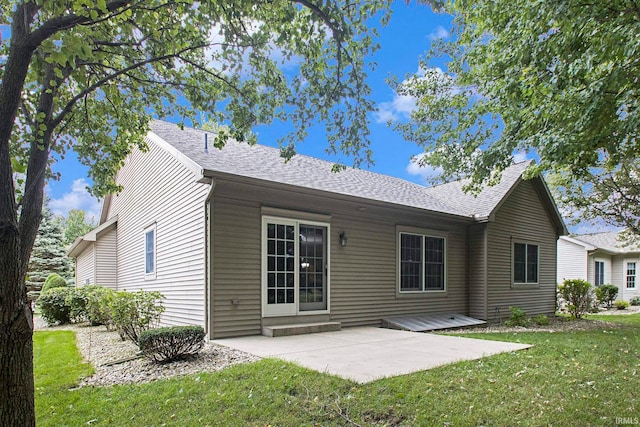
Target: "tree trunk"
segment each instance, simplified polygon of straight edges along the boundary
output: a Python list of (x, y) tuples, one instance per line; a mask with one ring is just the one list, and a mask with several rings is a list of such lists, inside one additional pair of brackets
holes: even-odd
[[(29, 243), (21, 238), (17, 215), (9, 144), (24, 83), (35, 46), (29, 43), (28, 36), (37, 7), (35, 3), (19, 3), (14, 13), (11, 31), (11, 45), (0, 87), (0, 426), (35, 426), (33, 366), (32, 315), (27, 299), (24, 280), (28, 264), (28, 257), (22, 256)], [(29, 227), (35, 223), (36, 231), (39, 224), (39, 217), (27, 219)]]
[[(0, 377), (2, 381), (0, 388), (0, 402), (2, 402), (0, 409), (0, 426), (35, 426), (34, 395), (33, 368), (32, 314), (28, 306), (24, 305), (20, 313), (16, 313), (17, 318), (10, 324), (1, 324), (0, 329)], [(6, 278), (2, 278), (0, 286), (17, 286)]]

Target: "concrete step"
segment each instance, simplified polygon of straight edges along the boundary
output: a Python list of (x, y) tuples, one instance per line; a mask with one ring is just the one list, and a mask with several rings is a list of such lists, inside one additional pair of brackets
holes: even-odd
[(318, 323), (293, 324), (270, 326), (262, 326), (262, 336), (275, 337), (297, 335), (316, 333), (337, 331), (341, 330), (341, 322), (322, 322)]

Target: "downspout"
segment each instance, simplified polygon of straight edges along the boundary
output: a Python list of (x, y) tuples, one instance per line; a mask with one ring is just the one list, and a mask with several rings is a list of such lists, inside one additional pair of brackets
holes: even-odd
[(212, 266), (210, 242), (211, 231), (211, 200), (215, 189), (216, 181), (212, 179), (210, 183), (210, 189), (204, 202), (204, 218), (205, 222), (204, 227), (204, 246), (205, 264), (204, 268), (205, 306), (205, 323), (204, 327), (206, 336), (210, 339), (212, 338), (210, 329), (211, 309), (211, 305), (210, 301), (211, 295), (210, 277), (212, 277), (210, 270)]
[(484, 321), (488, 320), (488, 223), (484, 223), (483, 240), (484, 245), (483, 252), (483, 271), (484, 293)]

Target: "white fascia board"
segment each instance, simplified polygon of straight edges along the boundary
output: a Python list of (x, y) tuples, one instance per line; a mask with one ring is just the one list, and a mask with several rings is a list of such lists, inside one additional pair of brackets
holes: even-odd
[(185, 155), (156, 134), (150, 131), (145, 138), (146, 142), (151, 142), (155, 144), (170, 154), (186, 167), (196, 176), (196, 180), (202, 179), (204, 175), (204, 169), (189, 157)]

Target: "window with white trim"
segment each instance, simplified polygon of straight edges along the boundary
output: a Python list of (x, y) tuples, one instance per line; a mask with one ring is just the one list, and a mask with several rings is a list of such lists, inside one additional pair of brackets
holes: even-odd
[(151, 226), (146, 228), (144, 232), (145, 246), (145, 277), (155, 277), (156, 271), (156, 225), (154, 224)]
[(604, 284), (604, 272), (605, 266), (604, 261), (595, 261), (595, 286), (600, 286)]
[(399, 269), (399, 280), (400, 292), (414, 292), (445, 291), (445, 238), (412, 233), (400, 232)]
[(539, 246), (534, 244), (515, 242), (513, 244), (513, 282), (516, 284), (538, 284), (539, 252)]
[(626, 287), (629, 289), (635, 289), (636, 287), (636, 262), (628, 262), (627, 264), (626, 275)]

